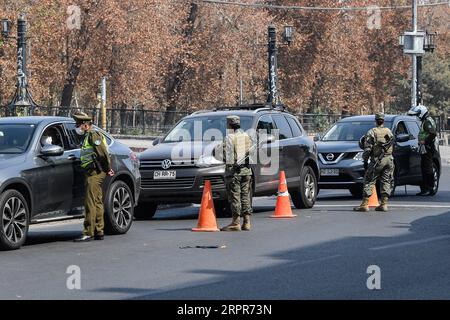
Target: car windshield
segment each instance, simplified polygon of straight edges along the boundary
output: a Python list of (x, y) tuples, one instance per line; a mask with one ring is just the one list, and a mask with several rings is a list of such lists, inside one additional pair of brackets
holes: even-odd
[[(171, 142), (192, 141), (221, 141), (226, 134), (226, 114), (221, 116), (206, 116), (184, 119), (170, 131), (164, 139), (163, 142), (167, 143)], [(251, 128), (253, 118), (249, 116), (240, 116), (241, 124), (241, 128), (245, 131)]]
[[(336, 123), (324, 136), (321, 141), (359, 141), (361, 137), (367, 133), (370, 129), (375, 127), (375, 121), (345, 121)], [(391, 129), (391, 123), (386, 121), (385, 126)]]
[(33, 135), (35, 128), (35, 126), (31, 124), (0, 124), (0, 154), (19, 154), (24, 153), (27, 149), (29, 145)]

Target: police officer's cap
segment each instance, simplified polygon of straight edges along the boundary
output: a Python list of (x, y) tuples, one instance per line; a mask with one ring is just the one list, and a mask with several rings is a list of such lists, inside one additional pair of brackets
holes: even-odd
[(87, 122), (91, 122), (92, 120), (92, 118), (90, 116), (83, 112), (78, 112), (72, 115), (73, 118), (76, 122), (78, 124), (82, 124)]
[(375, 116), (375, 120), (383, 120), (385, 119), (385, 115), (382, 113), (377, 113)]
[(232, 116), (227, 116), (227, 122), (231, 125), (240, 125), (240, 117), (235, 115), (230, 115)]

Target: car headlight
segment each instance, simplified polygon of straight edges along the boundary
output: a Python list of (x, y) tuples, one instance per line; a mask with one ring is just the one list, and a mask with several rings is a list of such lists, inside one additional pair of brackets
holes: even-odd
[(214, 157), (210, 155), (209, 156), (201, 155), (197, 161), (196, 164), (197, 167), (207, 167), (221, 165), (224, 163), (218, 160)]
[(363, 152), (358, 152), (354, 157), (353, 159), (359, 161), (363, 161), (363, 157), (361, 156), (363, 156)]

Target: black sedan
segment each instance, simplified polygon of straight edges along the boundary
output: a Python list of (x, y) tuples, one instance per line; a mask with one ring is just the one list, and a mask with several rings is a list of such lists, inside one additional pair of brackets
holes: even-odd
[[(46, 222), (50, 220), (77, 218), (83, 215), (84, 182), (83, 175), (79, 166), (80, 146), (82, 137), (76, 134), (75, 123), (71, 118), (57, 117), (10, 117), (0, 119), (0, 249), (18, 249), (24, 244), (30, 223)], [(115, 173), (113, 177), (107, 177), (104, 184), (105, 230), (106, 234), (125, 234), (131, 226), (134, 212), (134, 207), (138, 200), (140, 188), (139, 162), (134, 153), (126, 146), (116, 141), (106, 133), (96, 128), (104, 134), (107, 140)]]

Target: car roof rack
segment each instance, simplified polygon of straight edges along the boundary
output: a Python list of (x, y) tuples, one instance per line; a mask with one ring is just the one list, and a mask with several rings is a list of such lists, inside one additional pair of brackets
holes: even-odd
[(286, 106), (280, 104), (272, 107), (270, 104), (262, 103), (256, 103), (254, 104), (249, 104), (234, 106), (226, 106), (216, 107), (212, 109), (200, 110), (194, 112), (193, 114), (198, 114), (210, 112), (220, 111), (235, 110), (235, 111), (240, 110), (248, 110), (253, 111), (256, 113), (262, 111), (268, 111), (272, 110), (277, 111), (286, 112), (287, 110)]

